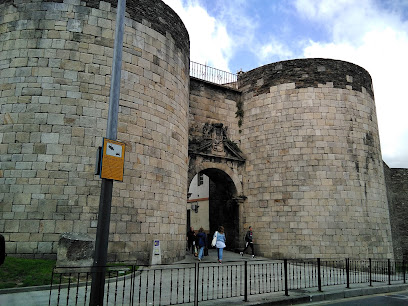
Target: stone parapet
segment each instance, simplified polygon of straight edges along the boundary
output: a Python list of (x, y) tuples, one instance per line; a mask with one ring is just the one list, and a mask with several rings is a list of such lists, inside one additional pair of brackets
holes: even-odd
[(239, 84), (239, 88), (245, 92), (249, 92), (254, 95), (259, 95), (270, 92), (270, 87), (293, 83), (295, 89), (314, 87), (321, 87), (327, 85), (334, 88), (349, 89), (360, 92), (368, 92), (371, 97), (374, 98), (371, 76), (366, 70), (359, 66), (348, 62), (337, 60), (318, 58), (310, 58), (306, 59), (300, 59), (284, 61), (270, 64), (260, 67), (239, 75), (238, 80)]

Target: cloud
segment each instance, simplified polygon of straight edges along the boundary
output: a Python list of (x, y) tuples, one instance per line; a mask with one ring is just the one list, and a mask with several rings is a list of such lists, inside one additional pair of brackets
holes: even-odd
[[(408, 167), (408, 122), (405, 118), (408, 110), (408, 103), (405, 97), (406, 75), (408, 64), (406, 57), (408, 53), (408, 38), (407, 23), (401, 20), (401, 16), (397, 13), (381, 10), (371, 1), (361, 1), (358, 6), (352, 6), (353, 1), (346, 0), (338, 1), (319, 1), (299, 0), (296, 6), (300, 14), (312, 21), (325, 23), (330, 30), (332, 37), (329, 43), (310, 41), (304, 49), (304, 57), (320, 57), (338, 59), (352, 62), (366, 69), (372, 76), (375, 94), (378, 122), (383, 158), (391, 167)], [(356, 8), (357, 14), (349, 14), (349, 7)], [(405, 162), (402, 161), (405, 155)]]
[(232, 53), (232, 41), (227, 32), (226, 25), (221, 21), (209, 15), (205, 9), (195, 0), (191, 0), (183, 3), (182, 0), (164, 0), (164, 2), (172, 8), (180, 17), (188, 30), (190, 37), (190, 44), (191, 48), (190, 53), (190, 59), (193, 61), (208, 65), (223, 70), (229, 71), (228, 63)]
[[(265, 21), (260, 15), (258, 7), (254, 7), (252, 2), (247, 0), (224, 1), (190, 0), (164, 0), (182, 19), (190, 35), (191, 45), (191, 60), (223, 70), (236, 72), (239, 67), (230, 67), (231, 60), (238, 54), (251, 55), (251, 60), (247, 59), (241, 62), (250, 61), (259, 66), (268, 63), (293, 57), (293, 50), (276, 35), (270, 32), (270, 28), (262, 29), (261, 23)], [(278, 14), (287, 8), (282, 5), (270, 2), (262, 4), (269, 10), (278, 10)], [(286, 25), (282, 23), (275, 25), (280, 33), (285, 32)], [(240, 68), (245, 63), (240, 63)], [(211, 16), (207, 10), (211, 11)]]
[(294, 54), (287, 44), (284, 43), (273, 37), (271, 37), (268, 43), (264, 45), (259, 45), (255, 54), (257, 55), (258, 59), (262, 64), (274, 62), (290, 58), (294, 56)]
[[(278, 36), (271, 32), (270, 28), (266, 28), (262, 15), (265, 12), (259, 12), (258, 8), (254, 8), (254, 2), (246, 0), (237, 0), (233, 1), (217, 1), (217, 19), (225, 20), (228, 27), (228, 33), (233, 43), (233, 54), (231, 54), (231, 58), (240, 51), (252, 56), (255, 63), (259, 66), (264, 64), (289, 58), (294, 55), (286, 43), (279, 40)], [(265, 6), (261, 10), (280, 9), (280, 5), (266, 1), (261, 5)], [(285, 25), (279, 23), (279, 32), (284, 31)]]
[(331, 39), (338, 42), (345, 41), (349, 41), (357, 44), (361, 43), (361, 40), (365, 33), (370, 32), (376, 29), (382, 29), (386, 27), (395, 27), (399, 26), (399, 22), (395, 12), (388, 11), (381, 9), (374, 0), (359, 0), (357, 5), (355, 0), (339, 0), (335, 1), (329, 0), (297, 0), (294, 5), (299, 15), (313, 23), (318, 23), (325, 28), (331, 35)]
[[(252, 54), (254, 58), (262, 57), (271, 58), (267, 53), (268, 45), (263, 46), (255, 35), (260, 26), (261, 19), (254, 8), (253, 3), (247, 0), (221, 1), (197, 0), (162, 0), (167, 4), (180, 16), (189, 32), (191, 41), (191, 60), (217, 68), (222, 70), (235, 72), (239, 69), (236, 64), (231, 70), (231, 60), (238, 54)], [(285, 50), (283, 44), (281, 44), (281, 50)], [(268, 44), (272, 44), (269, 40)], [(238, 66), (242, 67), (242, 63)]]
[(191, 46), (191, 60), (206, 64), (222, 70), (231, 71), (231, 65), (252, 68), (275, 61), (306, 57), (320, 57), (337, 59), (352, 62), (366, 69), (372, 77), (374, 87), (383, 159), (392, 167), (408, 167), (408, 121), (404, 118), (408, 110), (408, 104), (405, 97), (405, 73), (408, 69), (406, 57), (408, 53), (408, 3), (404, 0), (335, 0), (288, 0), (283, 2), (261, 1), (257, 7), (250, 0), (223, 1), (207, 0), (164, 0), (181, 18), (190, 34)]

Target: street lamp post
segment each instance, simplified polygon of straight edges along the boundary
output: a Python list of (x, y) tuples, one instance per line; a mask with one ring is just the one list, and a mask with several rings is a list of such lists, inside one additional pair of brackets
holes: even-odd
[[(92, 270), (92, 282), (91, 287), (90, 306), (103, 305), (104, 290), (105, 284), (105, 274), (107, 259), (107, 255), (112, 197), (113, 185), (113, 180), (102, 178), (96, 238), (94, 260)], [(117, 129), (120, 89), (123, 41), (124, 27), (124, 16), (126, 8), (126, 0), (118, 0), (116, 20), (116, 24), (114, 48), (110, 93), (106, 138), (112, 140), (116, 140), (117, 136)]]

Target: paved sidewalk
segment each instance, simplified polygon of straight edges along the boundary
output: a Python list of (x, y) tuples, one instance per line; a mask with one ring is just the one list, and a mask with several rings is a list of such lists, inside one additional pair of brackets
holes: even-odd
[[(368, 283), (360, 284), (352, 284), (350, 289), (345, 288), (345, 285), (330, 286), (322, 288), (323, 292), (318, 292), (317, 288), (313, 288), (294, 290), (289, 291), (289, 296), (285, 296), (283, 291), (273, 293), (252, 295), (248, 296), (248, 301), (243, 301), (243, 297), (213, 300), (199, 302), (199, 305), (230, 305), (234, 304), (243, 305), (289, 305), (330, 300), (359, 296), (401, 291), (408, 289), (408, 284), (402, 284), (402, 280), (399, 284), (389, 285), (375, 283), (373, 287), (369, 287)], [(48, 305), (49, 299), (49, 286), (43, 286), (39, 287), (21, 288), (0, 290), (0, 305), (14, 306), (21, 305), (27, 306)], [(224, 251), (223, 265), (229, 262), (245, 261), (246, 260), (259, 263), (266, 262), (282, 262), (277, 260), (273, 261), (265, 258), (259, 257), (252, 259), (249, 254), (245, 254), (243, 257), (236, 253)], [(205, 256), (201, 262), (218, 265), (216, 249), (209, 249), (209, 256)], [(173, 265), (192, 263), (198, 262), (198, 258), (187, 252), (185, 259)], [(61, 304), (67, 305), (65, 301), (61, 301)], [(187, 303), (186, 305), (193, 305), (193, 303)]]
[[(224, 251), (223, 254), (223, 263), (232, 262), (230, 261), (246, 260), (271, 260), (264, 258), (260, 257), (256, 257), (252, 259), (250, 253), (245, 253), (242, 257), (239, 253), (235, 253), (230, 251)], [(214, 263), (218, 263), (217, 250), (215, 249), (209, 249), (209, 254), (208, 256), (204, 256), (202, 260), (203, 263), (213, 262)], [(178, 263), (193, 263), (198, 262), (198, 258), (193, 256), (193, 255), (190, 250), (190, 252), (186, 251), (186, 256), (184, 260), (177, 262)]]

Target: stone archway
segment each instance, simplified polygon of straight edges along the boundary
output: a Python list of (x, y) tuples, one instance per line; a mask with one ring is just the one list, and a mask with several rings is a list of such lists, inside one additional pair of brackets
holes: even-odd
[(244, 194), (241, 179), (245, 158), (237, 144), (232, 141), (228, 138), (228, 128), (221, 123), (205, 123), (202, 128), (202, 132), (189, 139), (189, 158), (188, 187), (196, 174), (202, 173), (209, 177), (210, 181), (209, 194), (209, 213), (210, 233), (217, 231), (219, 225), (223, 225), (225, 229), (228, 241), (227, 248), (234, 249), (239, 247), (242, 228), (242, 203), (246, 198)]
[(242, 235), (242, 204), (246, 198), (242, 192), (242, 184), (240, 180), (236, 169), (229, 167), (228, 163), (204, 161), (201, 156), (195, 156), (190, 159), (190, 165), (188, 187), (196, 174), (201, 173), (209, 177), (210, 181), (209, 200), (209, 215), (210, 233), (214, 233), (218, 228), (219, 225), (223, 225), (225, 230), (228, 241), (227, 245), (227, 249), (234, 250), (240, 247), (240, 238)]
[(238, 197), (243, 195), (242, 183), (239, 178), (239, 175), (237, 171), (236, 167), (230, 167), (227, 163), (206, 161), (202, 156), (197, 155), (195, 156), (190, 156), (190, 161), (188, 176), (188, 185), (190, 184), (194, 176), (199, 173), (203, 171), (211, 171), (207, 169), (217, 170), (223, 172), (227, 175), (234, 185), (236, 190), (236, 194), (234, 196)]
[(237, 188), (232, 178), (224, 171), (218, 168), (211, 167), (209, 168), (205, 168), (197, 172), (205, 175), (210, 179), (209, 190), (209, 229), (211, 234), (215, 232), (220, 225), (224, 226), (228, 241), (227, 246), (228, 249), (234, 249), (238, 247), (240, 232), (240, 210), (238, 193), (237, 191), (239, 187)]

